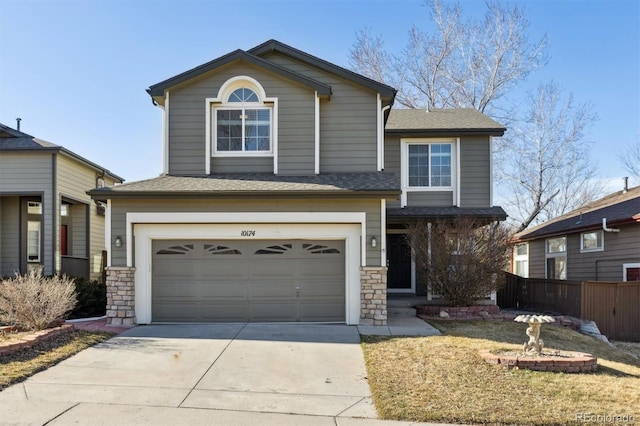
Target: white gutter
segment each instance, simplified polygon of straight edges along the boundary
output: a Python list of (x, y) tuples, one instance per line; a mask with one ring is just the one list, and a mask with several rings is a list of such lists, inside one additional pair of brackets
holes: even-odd
[(607, 222), (606, 218), (602, 218), (602, 229), (606, 232), (614, 232), (616, 233), (621, 231), (619, 229), (609, 228), (607, 226)]

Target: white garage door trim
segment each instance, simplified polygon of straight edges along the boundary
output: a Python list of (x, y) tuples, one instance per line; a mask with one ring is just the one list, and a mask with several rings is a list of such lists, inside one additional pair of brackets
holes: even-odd
[[(345, 308), (347, 324), (358, 325), (360, 317), (360, 268), (361, 248), (364, 223), (327, 223), (323, 224), (311, 223), (234, 223), (219, 224), (203, 223), (194, 224), (174, 223), (138, 223), (139, 217), (131, 221), (131, 228), (135, 223), (135, 257), (136, 261), (135, 284), (135, 293), (136, 319), (139, 324), (147, 324), (151, 322), (151, 276), (152, 240), (157, 239), (195, 238), (244, 239), (248, 238), (243, 232), (249, 231), (252, 239), (285, 239), (289, 238), (304, 239), (345, 240)], [(227, 220), (235, 215), (229, 212)], [(253, 214), (254, 220), (258, 214)], [(130, 237), (126, 241), (133, 241)], [(305, 212), (298, 215), (304, 216)]]

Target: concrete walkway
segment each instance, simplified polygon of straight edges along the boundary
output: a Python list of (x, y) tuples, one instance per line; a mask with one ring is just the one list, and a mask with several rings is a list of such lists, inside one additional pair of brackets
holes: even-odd
[(49, 424), (134, 425), (254, 424), (269, 425), (357, 425), (368, 424), (395, 425), (404, 423), (379, 421), (372, 402), (357, 327), (329, 325), (211, 324), (207, 325), (156, 325), (135, 327), (103, 343), (88, 349), (0, 393), (0, 424)]
[(374, 335), (397, 336), (432, 336), (441, 335), (440, 331), (431, 325), (419, 318), (414, 316), (391, 316), (387, 318), (387, 326), (357, 326), (358, 332), (362, 335)]

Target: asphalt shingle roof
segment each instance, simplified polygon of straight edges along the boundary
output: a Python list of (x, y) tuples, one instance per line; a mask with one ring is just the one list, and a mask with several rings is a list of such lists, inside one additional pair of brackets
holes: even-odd
[(373, 192), (394, 195), (400, 194), (400, 190), (395, 175), (388, 173), (379, 173), (343, 173), (300, 176), (288, 176), (268, 174), (223, 174), (192, 177), (164, 175), (156, 178), (92, 190), (90, 194), (97, 198), (105, 198), (132, 195), (180, 195), (187, 196), (191, 195), (256, 194), (272, 194), (343, 193)]
[(481, 218), (494, 218), (502, 220), (506, 219), (507, 215), (505, 211), (500, 206), (496, 206), (485, 208), (472, 208), (450, 207), (420, 207), (409, 206), (402, 208), (387, 208), (387, 216), (389, 219), (398, 218), (406, 218), (404, 219), (429, 217), (430, 218), (451, 218), (469, 216)]
[(506, 129), (498, 123), (482, 113), (474, 109), (467, 108), (463, 109), (441, 109), (435, 110), (413, 109), (392, 109), (384, 129), (388, 132), (417, 131), (475, 131), (493, 134), (497, 136), (502, 135)]
[(625, 223), (640, 222), (640, 185), (628, 190), (627, 192), (621, 191), (616, 192), (563, 215), (521, 232), (515, 235), (515, 239), (526, 240), (541, 237), (581, 231), (581, 230), (598, 228), (602, 226), (602, 219), (606, 218), (608, 227)]

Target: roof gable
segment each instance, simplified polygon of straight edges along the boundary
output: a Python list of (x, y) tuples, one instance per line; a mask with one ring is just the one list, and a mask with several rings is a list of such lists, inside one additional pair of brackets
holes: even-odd
[(150, 86), (147, 91), (151, 97), (163, 97), (165, 90), (193, 79), (235, 61), (244, 61), (259, 67), (275, 73), (309, 87), (318, 92), (319, 96), (329, 96), (332, 88), (328, 85), (287, 69), (257, 56), (239, 49), (232, 52), (158, 83)]
[(392, 87), (369, 78), (319, 58), (285, 44), (276, 40), (271, 39), (247, 51), (254, 55), (261, 56), (267, 53), (275, 51), (325, 71), (339, 76), (355, 83), (373, 90), (379, 93), (388, 103), (392, 103), (397, 90)]
[(515, 238), (519, 240), (529, 240), (542, 237), (577, 232), (602, 227), (602, 219), (606, 219), (608, 227), (630, 223), (640, 222), (640, 186), (625, 191), (618, 191), (586, 205), (573, 211), (516, 234)]

